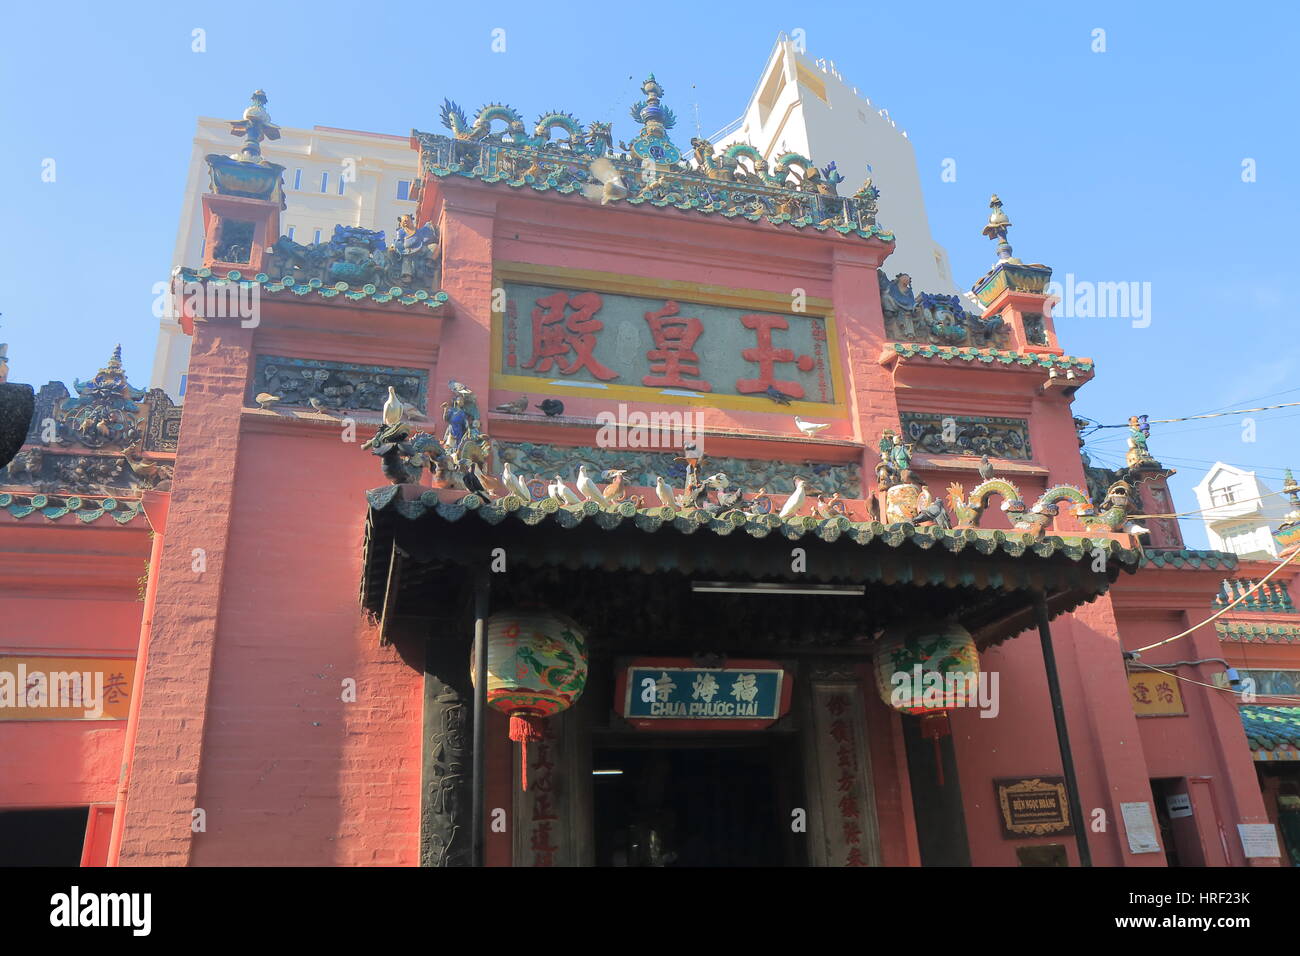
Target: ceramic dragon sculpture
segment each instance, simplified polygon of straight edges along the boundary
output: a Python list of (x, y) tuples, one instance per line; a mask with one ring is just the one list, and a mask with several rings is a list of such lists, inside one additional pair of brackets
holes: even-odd
[(948, 501), (959, 526), (976, 527), (992, 496), (996, 494), (1003, 499), (1001, 507), (1007, 514), (1015, 530), (1028, 531), (1040, 537), (1060, 510), (1059, 502), (1068, 501), (1073, 504), (1074, 514), (1086, 528), (1116, 531), (1123, 527), (1131, 506), (1131, 487), (1124, 482), (1116, 482), (1109, 491), (1103, 511), (1099, 512), (1082, 490), (1070, 484), (1058, 484), (1046, 490), (1031, 507), (1027, 507), (1018, 488), (1007, 480), (994, 477), (974, 486), (968, 498), (961, 483), (953, 482), (948, 489)]

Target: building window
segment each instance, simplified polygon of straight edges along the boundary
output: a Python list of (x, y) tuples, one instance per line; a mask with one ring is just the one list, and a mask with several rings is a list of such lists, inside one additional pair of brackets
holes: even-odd
[(1212, 489), (1211, 495), (1214, 505), (1224, 505), (1236, 502), (1236, 494), (1237, 488), (1235, 485), (1216, 489)]
[(397, 185), (397, 199), (402, 200), (410, 200), (411, 181), (405, 180), (398, 180)]
[(183, 373), (180, 380), (178, 395), (182, 398), (185, 394), (187, 385), (188, 375)]
[(321, 241), (321, 229), (314, 230), (314, 236), (313, 243), (318, 245)]
[(291, 241), (294, 239), (295, 231), (296, 227), (290, 226), (287, 232), (287, 236)]
[(345, 192), (345, 180), (341, 174), (338, 184), (337, 192), (339, 196), (343, 196)]
[(303, 170), (300, 168), (296, 168), (294, 172), (293, 189), (296, 190), (301, 190), (302, 186), (302, 176)]
[(329, 172), (325, 170), (322, 174), (320, 192), (323, 193), (328, 193), (329, 177)]

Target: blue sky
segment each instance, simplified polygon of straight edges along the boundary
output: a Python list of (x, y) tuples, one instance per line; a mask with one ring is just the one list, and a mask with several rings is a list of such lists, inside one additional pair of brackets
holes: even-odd
[[(445, 95), (468, 109), (499, 98), (530, 116), (552, 108), (614, 122), (616, 138), (631, 131), (627, 110), (645, 73), (655, 71), (680, 119), (677, 139), (693, 136), (695, 105), (706, 135), (740, 114), (778, 31), (805, 30), (809, 54), (834, 60), (841, 74), (906, 129), (917, 151), (933, 234), (947, 247), (959, 284), (970, 285), (992, 262), (991, 244), (980, 235), (991, 191), (1006, 201), (1016, 255), (1088, 281), (1151, 282), (1151, 324), (1135, 329), (1129, 319), (1061, 318), (1057, 331), (1067, 352), (1096, 358), (1100, 374), (1077, 395), (1076, 413), (1108, 423), (1146, 412), (1154, 419), (1300, 399), (1300, 341), (1286, 288), (1294, 286), (1300, 190), (1294, 61), (1300, 16), (1293, 4), (1071, 4), (793, 4), (757, 1), (711, 8), (670, 2), (607, 7), (545, 4), (266, 3), (223, 17), (209, 4), (20, 4), (9, 12), (0, 42), (5, 141), (0, 150), (0, 341), (9, 342), (12, 381), (88, 378), (120, 340), (133, 382), (147, 386), (156, 338), (151, 289), (169, 270), (196, 116), (238, 117), (254, 87), (268, 90), (272, 118), (288, 126), (325, 125), (393, 133), (438, 129), (437, 108)], [(1181, 509), (1195, 508), (1190, 488), (1215, 458), (1255, 468), (1277, 487), (1284, 465), (1300, 466), (1299, 407), (1255, 415), (1255, 442), (1244, 441), (1241, 417), (1155, 427), (1150, 444), (1155, 455), (1180, 470), (1172, 486)], [(1123, 431), (1116, 428), (1095, 443), (1097, 461), (1122, 459)], [(1182, 523), (1190, 546), (1205, 546), (1198, 520)], [(491, 30), (506, 29), (506, 53), (491, 53)], [(957, 159), (957, 182), (941, 181), (943, 159)], [(191, 52), (191, 30), (206, 30), (206, 53)], [(40, 180), (45, 158), (57, 161), (55, 183)], [(1255, 160), (1257, 181), (1242, 182), (1244, 159)], [(1105, 29), (1106, 52), (1091, 51), (1096, 28)]]

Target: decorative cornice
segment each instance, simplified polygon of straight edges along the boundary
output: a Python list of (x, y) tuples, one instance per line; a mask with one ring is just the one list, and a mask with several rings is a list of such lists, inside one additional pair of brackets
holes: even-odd
[(1241, 706), (1241, 717), (1249, 746), (1254, 751), (1272, 751), (1283, 747), (1300, 748), (1300, 707), (1254, 704)]
[(214, 274), (213, 270), (205, 268), (178, 267), (173, 275), (182, 281), (195, 282), (206, 280), (221, 282), (232, 281), (244, 286), (259, 286), (262, 294), (293, 294), (301, 297), (313, 294), (325, 299), (340, 297), (353, 301), (368, 301), (378, 304), (396, 303), (407, 306), (421, 304), (433, 311), (448, 301), (449, 297), (445, 291), (431, 292), (422, 290), (407, 291), (395, 286), (382, 290), (372, 284), (365, 284), (355, 289), (347, 282), (327, 283), (317, 278), (299, 282), (288, 276), (274, 280), (264, 272), (247, 279), (238, 270), (230, 270), (223, 276)]
[(996, 366), (1019, 366), (1052, 369), (1072, 370), (1091, 375), (1096, 369), (1092, 359), (1046, 353), (1042, 354), (1033, 354), (993, 349), (961, 348), (928, 344), (924, 345), (904, 342), (895, 342), (888, 345), (899, 358), (935, 359), (947, 362), (960, 361)]
[(96, 498), (69, 496), (25, 495), (0, 492), (0, 509), (5, 509), (13, 518), (22, 519), (38, 513), (53, 521), (72, 515), (85, 524), (94, 522), (106, 516), (111, 518), (119, 524), (125, 524), (144, 513), (143, 504), (138, 500), (124, 500), (110, 497)]

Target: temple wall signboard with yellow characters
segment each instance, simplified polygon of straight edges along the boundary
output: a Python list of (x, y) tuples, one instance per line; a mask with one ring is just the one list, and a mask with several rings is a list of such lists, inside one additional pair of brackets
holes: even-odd
[(31, 656), (0, 656), (0, 720), (124, 720), (128, 716), (135, 666), (134, 659)]
[(1178, 682), (1175, 677), (1156, 671), (1135, 671), (1128, 675), (1130, 692), (1136, 716), (1163, 716), (1184, 715), (1186, 712)]
[(493, 317), (494, 386), (499, 388), (671, 404), (703, 402), (714, 407), (771, 411), (776, 405), (828, 414), (843, 403), (833, 317), (828, 302), (767, 293), (719, 289), (582, 271), (498, 265)]

